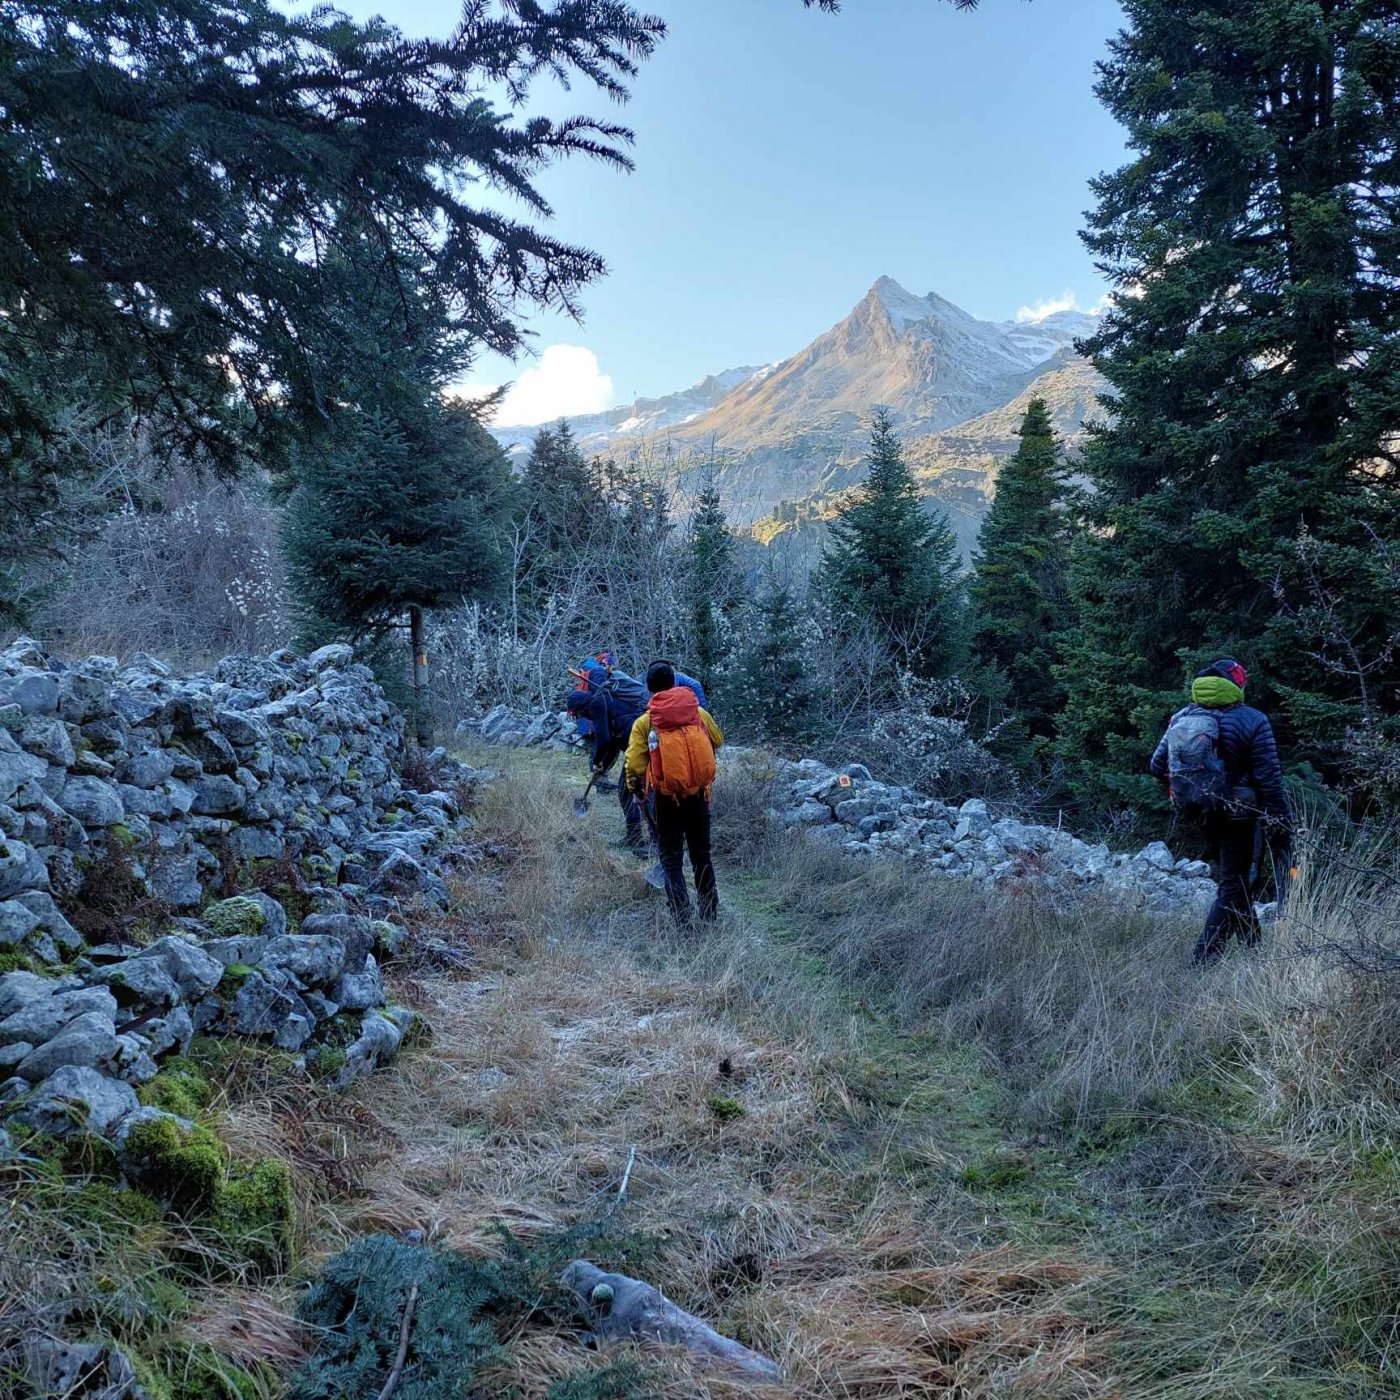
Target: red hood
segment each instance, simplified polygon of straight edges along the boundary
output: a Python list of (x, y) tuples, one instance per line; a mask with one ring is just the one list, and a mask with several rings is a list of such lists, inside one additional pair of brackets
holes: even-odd
[(672, 689), (656, 693), (651, 698), (648, 708), (654, 724), (658, 729), (673, 729), (696, 723), (699, 719), (699, 702), (694, 692), (689, 687), (679, 686)]

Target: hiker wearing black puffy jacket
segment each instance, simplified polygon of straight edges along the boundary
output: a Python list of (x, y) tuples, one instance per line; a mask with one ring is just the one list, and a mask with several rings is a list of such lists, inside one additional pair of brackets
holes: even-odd
[[(1260, 929), (1254, 910), (1251, 880), (1260, 823), (1264, 823), (1271, 849), (1282, 849), (1291, 838), (1292, 820), (1275, 737), (1268, 716), (1244, 703), (1247, 672), (1238, 662), (1225, 657), (1200, 672), (1191, 685), (1192, 704), (1175, 716), (1151, 757), (1151, 771), (1156, 777), (1174, 783), (1170, 737), (1181, 719), (1207, 713), (1218, 727), (1217, 755), (1223, 767), (1223, 800), (1200, 812), (1206, 838), (1217, 866), (1217, 895), (1192, 956), (1197, 963), (1216, 962), (1233, 934), (1249, 947), (1259, 943)], [(1182, 810), (1178, 794), (1172, 794)]]

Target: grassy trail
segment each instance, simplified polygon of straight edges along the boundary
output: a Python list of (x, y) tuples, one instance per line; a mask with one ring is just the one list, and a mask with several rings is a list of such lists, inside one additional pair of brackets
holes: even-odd
[[(401, 987), (436, 1027), (434, 1044), (356, 1091), (401, 1149), (369, 1175), (348, 1227), (417, 1230), (445, 1246), (489, 1252), (499, 1247), (495, 1221), (527, 1237), (609, 1213), (633, 1149), (636, 1162), (618, 1219), (652, 1246), (643, 1272), (676, 1301), (783, 1363), (795, 1396), (1236, 1394), (1130, 1379), (1133, 1319), (1104, 1307), (1123, 1282), (1100, 1199), (1047, 1139), (1018, 1140), (1002, 1120), (997, 1079), (979, 1054), (906, 1029), (843, 987), (791, 928), (774, 879), (730, 860), (720, 863), (724, 916), (712, 932), (676, 934), (633, 859), (608, 847), (621, 831), (615, 804), (602, 799), (583, 822), (569, 815), (575, 769), (558, 759), (508, 754), (506, 780), (487, 790), (479, 833), (497, 859), (461, 889), (453, 923), (475, 958), (468, 974), (418, 975)], [(589, 1360), (568, 1337), (534, 1329), (517, 1338), (499, 1388), (533, 1396)], [(744, 1394), (672, 1357), (656, 1362), (645, 1393), (662, 1397)], [(1192, 1305), (1181, 1278), (1150, 1282), (1152, 1264), (1142, 1261), (1148, 1306), (1178, 1313)]]

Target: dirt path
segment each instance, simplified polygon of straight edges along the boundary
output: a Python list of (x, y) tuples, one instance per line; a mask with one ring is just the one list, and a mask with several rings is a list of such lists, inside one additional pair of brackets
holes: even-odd
[[(1094, 1270), (1074, 1258), (1042, 1258), (991, 1217), (975, 1189), (985, 1154), (1005, 1144), (979, 1113), (990, 1087), (973, 1064), (896, 1033), (882, 1018), (847, 1000), (798, 949), (784, 945), (781, 917), (761, 880), (721, 867), (726, 913), (716, 930), (689, 938), (675, 934), (632, 857), (608, 849), (621, 823), (606, 799), (582, 823), (569, 815), (571, 766), (520, 754), (484, 800), (479, 834), (491, 855), (463, 888), (445, 937), (472, 951), (469, 970), (418, 971), (400, 986), (434, 1026), (433, 1044), (355, 1091), (395, 1149), (368, 1170), (345, 1228), (414, 1231), (451, 1248), (499, 1250), (498, 1222), (524, 1237), (606, 1217), (643, 1244), (639, 1269), (676, 1301), (783, 1364), (794, 1396), (1089, 1395), (1116, 1393), (1083, 1317)], [(499, 1387), (541, 1397), (558, 1376), (596, 1363), (569, 1337), (535, 1329), (518, 1337)], [(679, 1397), (745, 1393), (672, 1357), (659, 1360), (643, 1393)], [(617, 1190), (635, 1153), (625, 1202)]]

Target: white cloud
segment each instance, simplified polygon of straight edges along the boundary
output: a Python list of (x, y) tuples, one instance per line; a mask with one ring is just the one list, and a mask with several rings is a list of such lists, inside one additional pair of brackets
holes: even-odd
[[(507, 391), (493, 419), (495, 426), (527, 426), (551, 422), (560, 418), (596, 413), (614, 405), (614, 387), (611, 377), (602, 372), (596, 354), (585, 347), (556, 343), (544, 349), (537, 363), (523, 370)], [(467, 384), (459, 390), (465, 397), (480, 397), (493, 391), (492, 386)]]
[(1091, 306), (1080, 306), (1076, 292), (1072, 289), (1068, 289), (1058, 297), (1046, 298), (1032, 305), (1023, 305), (1018, 309), (1015, 319), (1018, 323), (1036, 322), (1060, 312), (1069, 311), (1080, 311), (1092, 314), (1101, 314), (1108, 306), (1107, 293)]

